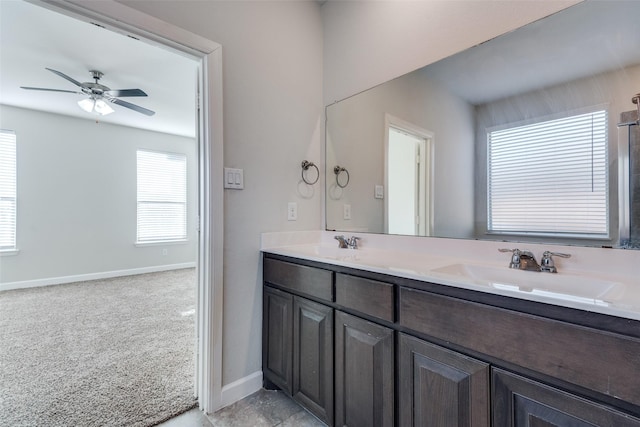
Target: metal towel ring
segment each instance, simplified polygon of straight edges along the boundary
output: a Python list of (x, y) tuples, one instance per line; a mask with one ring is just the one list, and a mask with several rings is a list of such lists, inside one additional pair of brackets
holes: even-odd
[[(301, 175), (304, 182), (309, 185), (313, 185), (314, 184), (318, 181), (319, 177), (319, 170), (317, 166), (312, 162), (310, 162), (306, 160), (304, 160), (301, 165), (302, 169)], [(314, 167), (316, 171), (317, 176), (316, 177), (312, 182), (308, 181), (305, 175), (305, 171), (307, 171), (310, 167)]]
[[(345, 167), (335, 166), (334, 168), (334, 172), (336, 176), (336, 183), (340, 188), (344, 188), (348, 185), (350, 180), (350, 176), (348, 171)], [(340, 183), (339, 178), (339, 177), (342, 172), (345, 172), (347, 177), (346, 183), (342, 184)]]

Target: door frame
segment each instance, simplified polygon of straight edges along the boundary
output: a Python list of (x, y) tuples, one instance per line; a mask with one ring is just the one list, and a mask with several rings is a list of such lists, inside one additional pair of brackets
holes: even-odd
[(196, 334), (197, 342), (195, 394), (199, 402), (199, 408), (207, 413), (213, 413), (222, 406), (221, 395), (222, 388), (223, 260), (223, 181), (217, 177), (223, 177), (223, 122), (222, 45), (170, 24), (125, 5), (111, 0), (89, 2), (80, 0), (26, 0), (32, 3), (67, 15), (86, 22), (96, 22), (108, 29), (126, 35), (132, 35), (154, 45), (170, 49), (199, 61), (198, 86), (198, 152), (199, 212), (198, 227), (199, 233), (197, 269), (198, 275)]
[[(433, 236), (434, 212), (434, 157), (435, 133), (407, 121), (394, 116), (385, 112), (384, 125), (384, 184), (387, 192), (389, 188), (389, 170), (388, 166), (389, 146), (389, 129), (392, 128), (398, 129), (417, 136), (425, 140), (425, 147), (424, 154), (421, 158), (425, 165), (425, 171), (424, 176), (420, 178), (427, 192), (424, 202), (425, 203), (424, 210), (426, 217), (424, 234), (419, 235), (429, 236)], [(384, 231), (388, 234), (389, 226), (389, 197), (384, 197)]]

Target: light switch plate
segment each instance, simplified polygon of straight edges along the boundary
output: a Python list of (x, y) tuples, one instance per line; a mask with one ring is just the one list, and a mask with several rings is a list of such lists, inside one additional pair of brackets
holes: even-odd
[(377, 199), (383, 199), (384, 197), (384, 187), (381, 185), (375, 185), (374, 196)]
[(244, 189), (243, 169), (231, 168), (224, 168), (224, 188), (233, 189)]

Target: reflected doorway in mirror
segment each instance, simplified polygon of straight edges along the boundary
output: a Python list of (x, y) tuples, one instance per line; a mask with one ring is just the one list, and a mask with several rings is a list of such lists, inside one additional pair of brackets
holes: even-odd
[(385, 232), (391, 234), (430, 236), (432, 232), (432, 190), (431, 186), (433, 171), (432, 163), (433, 157), (433, 133), (396, 117), (386, 114), (385, 121), (385, 184), (387, 188), (387, 196), (385, 200)]

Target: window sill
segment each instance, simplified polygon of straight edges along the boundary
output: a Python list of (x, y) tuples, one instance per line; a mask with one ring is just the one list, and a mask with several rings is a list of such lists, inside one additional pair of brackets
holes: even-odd
[(3, 249), (5, 250), (0, 250), (0, 256), (13, 256), (18, 255), (19, 251), (20, 253), (19, 249)]
[(152, 246), (156, 246), (175, 245), (186, 244), (190, 241), (188, 239), (184, 239), (182, 240), (168, 240), (164, 241), (142, 242), (135, 242), (133, 246), (140, 247)]
[(534, 238), (539, 237), (543, 238), (562, 239), (591, 240), (598, 241), (604, 241), (611, 240), (610, 235), (596, 234), (563, 233), (541, 232), (519, 232), (497, 231), (487, 231), (484, 235), (488, 237), (495, 236), (506, 236), (514, 238), (525, 238), (529, 237)]

